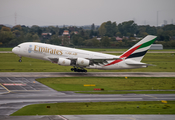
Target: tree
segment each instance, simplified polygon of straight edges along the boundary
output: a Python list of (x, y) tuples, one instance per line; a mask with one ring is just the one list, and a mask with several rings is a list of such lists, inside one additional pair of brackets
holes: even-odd
[(10, 31), (12, 30), (8, 27), (4, 26), (1, 28), (1, 31)]
[(146, 28), (146, 32), (150, 35), (156, 35), (157, 33), (156, 27), (152, 26), (154, 27), (152, 27), (148, 25)]
[(106, 25), (105, 21), (104, 24), (103, 22), (99, 28), (99, 33), (102, 38), (106, 33), (105, 23)]
[(11, 39), (13, 40), (9, 41), (8, 46), (12, 46), (13, 47), (19, 44), (19, 43), (18, 39)]
[(53, 35), (50, 40), (49, 42), (50, 44), (59, 45), (61, 44), (61, 40), (60, 37), (59, 39), (57, 35)]
[(25, 35), (28, 33), (30, 28), (24, 25), (21, 26), (22, 30), (22, 31), (24, 34)]
[(131, 20), (132, 21), (123, 22), (118, 25), (118, 29), (120, 33), (124, 36), (131, 35), (133, 36), (133, 34), (137, 34), (136, 33), (138, 29), (138, 28), (137, 24), (133, 23), (135, 22)]
[(33, 42), (39, 42), (40, 40), (39, 41), (39, 36), (36, 34), (35, 34), (32, 36)]
[(95, 28), (94, 22), (91, 26), (91, 29), (92, 31), (96, 29)]
[(39, 26), (35, 25), (33, 25), (30, 29), (30, 33), (35, 34), (36, 33), (40, 36), (42, 32), (41, 28)]
[(78, 40), (80, 36), (79, 35), (75, 35), (75, 33), (72, 37), (72, 42), (74, 45), (78, 45)]
[(89, 36), (91, 38), (93, 38), (94, 34), (93, 30), (91, 30)]
[(121, 37), (122, 37), (122, 35), (119, 31), (118, 33), (117, 31), (116, 36)]
[(163, 28), (164, 31), (171, 30), (175, 30), (175, 25), (171, 24), (167, 25), (166, 24)]
[(31, 36), (34, 36), (30, 33), (27, 33), (25, 37), (25, 41), (32, 42), (33, 41), (33, 37)]
[(112, 37), (116, 35), (114, 34), (116, 34), (118, 30), (117, 27), (116, 22), (111, 23), (113, 22), (110, 21), (109, 21), (102, 23), (102, 24), (99, 28), (99, 33), (101, 37), (105, 35), (105, 36)]
[(22, 35), (22, 32), (18, 30), (14, 30), (13, 33), (14, 33), (16, 37), (18, 37)]
[(92, 40), (92, 46), (97, 47), (98, 47), (100, 42), (99, 43), (99, 39), (98, 41), (96, 37), (95, 36)]
[(113, 23), (110, 21), (109, 21), (105, 23), (106, 33), (105, 35), (109, 37), (111, 37), (115, 36), (115, 35), (117, 31), (117, 27), (116, 22), (113, 22)]
[(80, 34), (83, 38), (85, 35), (85, 34), (84, 30), (80, 30)]
[(105, 37), (102, 37), (101, 41), (101, 45), (105, 47), (109, 47), (110, 45), (110, 40), (107, 36), (103, 36)]
[(9, 41), (11, 41), (14, 37), (13, 33), (10, 31), (0, 31), (0, 42), (2, 46), (8, 46)]
[(15, 25), (17, 26), (13, 26), (12, 31), (17, 30), (21, 31), (22, 30), (21, 25)]
[(61, 37), (62, 39), (62, 45), (67, 46), (69, 46), (70, 42), (70, 38), (67, 36), (63, 36)]
[(82, 45), (84, 40), (79, 34), (74, 34), (71, 39), (72, 39), (72, 43), (75, 45)]
[(84, 39), (81, 37), (80, 38), (79, 36), (77, 45), (79, 45), (79, 46), (83, 44)]

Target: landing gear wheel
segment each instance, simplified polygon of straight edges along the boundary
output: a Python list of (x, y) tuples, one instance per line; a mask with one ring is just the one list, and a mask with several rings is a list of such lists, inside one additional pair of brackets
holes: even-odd
[(76, 67), (72, 68), (71, 67), (71, 71), (78, 72), (86, 72), (88, 71), (84, 69), (74, 68)]
[(20, 60), (19, 58), (19, 62), (22, 62), (21, 58)]
[(75, 68), (74, 67), (74, 72), (77, 72), (79, 70)]

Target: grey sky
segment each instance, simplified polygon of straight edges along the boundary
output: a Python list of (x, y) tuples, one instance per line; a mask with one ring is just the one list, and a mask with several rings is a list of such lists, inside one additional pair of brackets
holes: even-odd
[(152, 26), (157, 26), (157, 10), (159, 17), (158, 25), (162, 25), (165, 19), (169, 24), (173, 22), (175, 23), (175, 0), (0, 0), (0, 24), (6, 24), (15, 25), (15, 11), (17, 15), (17, 24), (26, 25), (30, 25), (28, 26), (35, 25), (90, 25), (93, 23), (96, 25), (100, 25), (100, 24), (109, 20), (113, 22), (116, 21), (117, 24), (126, 21), (131, 20), (135, 20), (136, 23), (143, 25), (148, 24)]

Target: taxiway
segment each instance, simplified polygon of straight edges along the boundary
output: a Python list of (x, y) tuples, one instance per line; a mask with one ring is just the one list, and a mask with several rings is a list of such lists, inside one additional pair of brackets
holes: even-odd
[(84, 73), (78, 72), (80, 73), (74, 72), (0, 72), (0, 77), (78, 77), (76, 76), (83, 77), (175, 77), (175, 72), (90, 72)]
[[(149, 101), (170, 100), (175, 100), (175, 94), (120, 94), (113, 94), (103, 95), (83, 94), (77, 94), (73, 92), (63, 92), (65, 91), (59, 92), (54, 90), (36, 81), (35, 79), (39, 77), (60, 77), (77, 76), (81, 75), (84, 76), (101, 76), (105, 75), (110, 76), (117, 76), (121, 75), (121, 77), (126, 76), (126, 74), (128, 73), (85, 73), (81, 74), (81, 73), (30, 73), (5, 73), (1, 72), (0, 75), (0, 119), (4, 120), (21, 119), (31, 119), (31, 115), (30, 117), (18, 117), (8, 116), (23, 107), (27, 105), (41, 103), (47, 103), (68, 102), (97, 102), (102, 101), (100, 102), (113, 101)], [(42, 118), (43, 119), (50, 119), (54, 118), (61, 120), (65, 119), (74, 120), (74, 119), (79, 120), (83, 119), (88, 120), (92, 120), (96, 118), (100, 118), (101, 120), (101, 115), (99, 116), (94, 116), (86, 118), (88, 116), (60, 116), (56, 115), (58, 116), (41, 116), (38, 118), (38, 116), (32, 117), (36, 119)], [(132, 116), (119, 117), (118, 115), (112, 115), (111, 117), (107, 115), (108, 116), (103, 116), (102, 120), (103, 119), (107, 118), (113, 120), (113, 119), (120, 120), (117, 118), (122, 118), (128, 120), (132, 118)], [(131, 76), (138, 75), (147, 76), (147, 77), (153, 74), (154, 73), (129, 73), (127, 76)], [(164, 73), (164, 76), (170, 76), (172, 77), (174, 73)], [(174, 118), (175, 116), (167, 116), (167, 118)], [(133, 119), (139, 118), (138, 116)], [(149, 117), (151, 118), (149, 119), (153, 118), (155, 117)], [(163, 75), (162, 72), (161, 75)], [(23, 77), (18, 77), (21, 76)]]

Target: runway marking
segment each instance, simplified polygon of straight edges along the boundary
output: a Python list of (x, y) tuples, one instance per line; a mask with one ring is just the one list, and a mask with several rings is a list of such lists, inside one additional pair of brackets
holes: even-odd
[(57, 115), (64, 120), (68, 120), (68, 119), (60, 115)]
[(12, 92), (0, 83), (0, 85), (8, 91), (8, 93)]
[(150, 95), (145, 95), (144, 93), (144, 96), (152, 97), (153, 98), (158, 98)]
[(129, 119), (133, 120), (137, 120), (135, 118), (129, 117)]
[(4, 86), (26, 86), (26, 84), (18, 83), (3, 83)]
[(135, 118), (129, 117), (123, 117), (125, 118), (133, 120), (137, 120)]
[[(42, 91), (40, 90), (28, 90), (24, 89), (26, 90), (11, 90), (14, 91)], [(44, 90), (43, 89), (43, 91), (44, 91)]]

